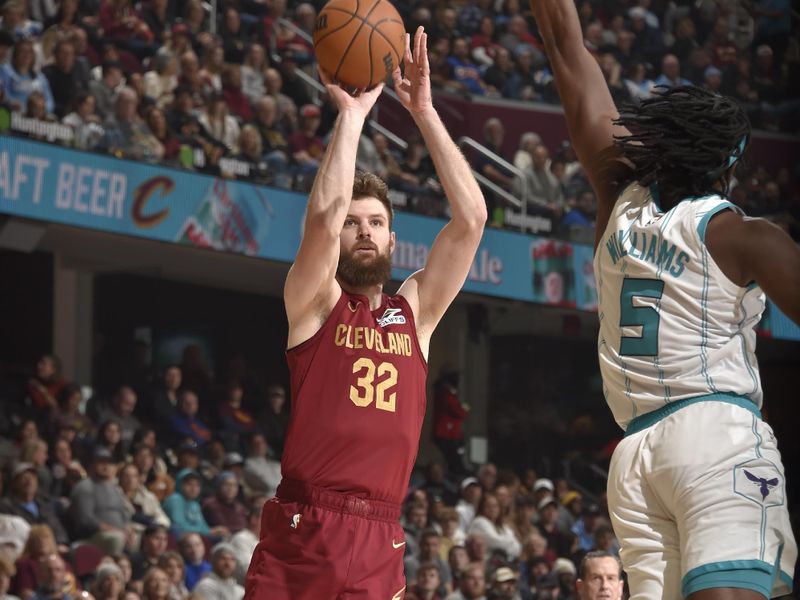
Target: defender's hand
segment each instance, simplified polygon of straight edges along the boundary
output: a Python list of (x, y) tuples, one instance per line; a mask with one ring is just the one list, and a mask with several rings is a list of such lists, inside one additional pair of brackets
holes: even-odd
[(398, 66), (393, 73), (393, 77), (395, 85), (395, 91), (406, 109), (413, 114), (421, 113), (432, 108), (432, 103), (430, 77), (430, 69), (427, 50), (427, 35), (421, 25), (415, 32), (413, 54), (410, 45), (410, 36), (406, 33), (406, 44), (404, 62), (405, 70), (403, 74)]

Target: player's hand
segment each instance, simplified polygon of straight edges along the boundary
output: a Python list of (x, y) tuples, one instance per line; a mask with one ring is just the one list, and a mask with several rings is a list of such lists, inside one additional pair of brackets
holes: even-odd
[(382, 83), (370, 89), (366, 90), (361, 89), (355, 90), (352, 94), (339, 85), (339, 83), (334, 81), (320, 66), (318, 70), (320, 78), (326, 88), (329, 95), (340, 113), (347, 112), (354, 113), (364, 118), (369, 114), (382, 91), (384, 84)]
[(404, 62), (404, 70), (403, 74), (398, 66), (393, 73), (393, 77), (395, 85), (395, 91), (406, 109), (413, 114), (421, 113), (432, 108), (432, 103), (430, 77), (430, 69), (427, 50), (427, 35), (421, 25), (415, 33), (414, 39), (413, 52), (411, 47), (409, 34), (406, 34), (406, 42)]

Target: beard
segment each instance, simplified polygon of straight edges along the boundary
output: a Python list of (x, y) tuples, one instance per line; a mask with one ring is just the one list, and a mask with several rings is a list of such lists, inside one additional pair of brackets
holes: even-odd
[(377, 254), (373, 257), (364, 258), (358, 255), (353, 251), (341, 255), (337, 269), (337, 275), (344, 283), (357, 288), (375, 285), (382, 285), (389, 281), (391, 273), (391, 259), (389, 254), (383, 254), (375, 247)]

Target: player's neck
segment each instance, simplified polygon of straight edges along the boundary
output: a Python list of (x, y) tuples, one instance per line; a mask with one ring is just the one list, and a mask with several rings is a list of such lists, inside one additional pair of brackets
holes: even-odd
[(338, 281), (342, 289), (349, 294), (364, 296), (369, 300), (371, 310), (376, 310), (382, 304), (383, 284), (378, 284), (360, 287), (350, 285), (337, 278)]

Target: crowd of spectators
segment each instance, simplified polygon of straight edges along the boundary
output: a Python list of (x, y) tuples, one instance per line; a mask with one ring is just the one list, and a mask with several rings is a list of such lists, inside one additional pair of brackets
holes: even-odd
[[(0, 597), (73, 600), (79, 596), (107, 600), (177, 600), (187, 598), (240, 600), (243, 578), (260, 534), (262, 504), (274, 495), (281, 478), (280, 458), (289, 418), (285, 390), (273, 384), (256, 397), (237, 379), (220, 386), (209, 374), (199, 374), (189, 359), (168, 368), (149, 384), (115, 385), (113, 393), (94, 392), (63, 379), (56, 356), (44, 355), (18, 395), (5, 393), (0, 459)], [(539, 477), (530, 467), (521, 476), (486, 463), (475, 469), (459, 453), (463, 415), (437, 427), (437, 444), (450, 439), (450, 452), (415, 470), (403, 508), (402, 525), (405, 531), (405, 566), (409, 600), (497, 598), (531, 600), (575, 598), (575, 580), (582, 557), (589, 551), (618, 552), (601, 497), (585, 499), (564, 480)], [(437, 383), (436, 415), (459, 402), (450, 377)]]
[[(289, 4), (284, 0), (228, 0), (218, 3), (217, 21), (212, 29), (207, 4), (197, 0), (7, 0), (0, 10), (0, 105), (27, 118), (69, 126), (68, 144), (125, 158), (155, 162), (307, 192), (320, 163), (335, 115), (333, 106), (302, 81), (301, 70), (314, 77), (313, 49), (308, 40), (322, 1)], [(640, 0), (582, 0), (577, 3), (587, 47), (597, 57), (616, 100), (637, 102), (651, 95), (656, 85), (692, 84), (710, 87), (740, 99), (756, 127), (798, 132), (800, 120), (798, 93), (800, 50), (792, 32), (792, 14), (788, 0), (759, 0), (746, 7), (737, 3), (703, 1), (692, 3)], [(464, 0), (449, 2), (395, 2), (409, 30), (423, 24), (429, 32), (433, 87), (458, 93), (523, 101), (559, 102), (532, 16), (522, 0)], [(570, 148), (544, 148), (531, 132), (523, 136), (514, 165), (525, 165), (525, 182), (480, 157), (477, 166), (488, 178), (524, 201), (531, 214), (549, 217), (562, 232), (591, 225), (593, 201)], [(401, 151), (379, 132), (366, 130), (359, 147), (358, 164), (387, 178), (398, 206), (433, 216), (446, 216), (446, 205), (424, 144), (412, 137)], [(794, 230), (797, 226), (797, 201), (791, 173), (767, 174), (760, 169), (745, 182), (746, 200), (760, 213), (773, 214), (793, 201)], [(486, 146), (498, 152), (502, 138), (502, 122), (486, 122)], [(494, 210), (492, 225), (504, 225), (502, 211)], [(52, 139), (37, 129), (26, 128), (29, 136)], [(500, 199), (488, 193), (492, 208), (505, 206)]]

